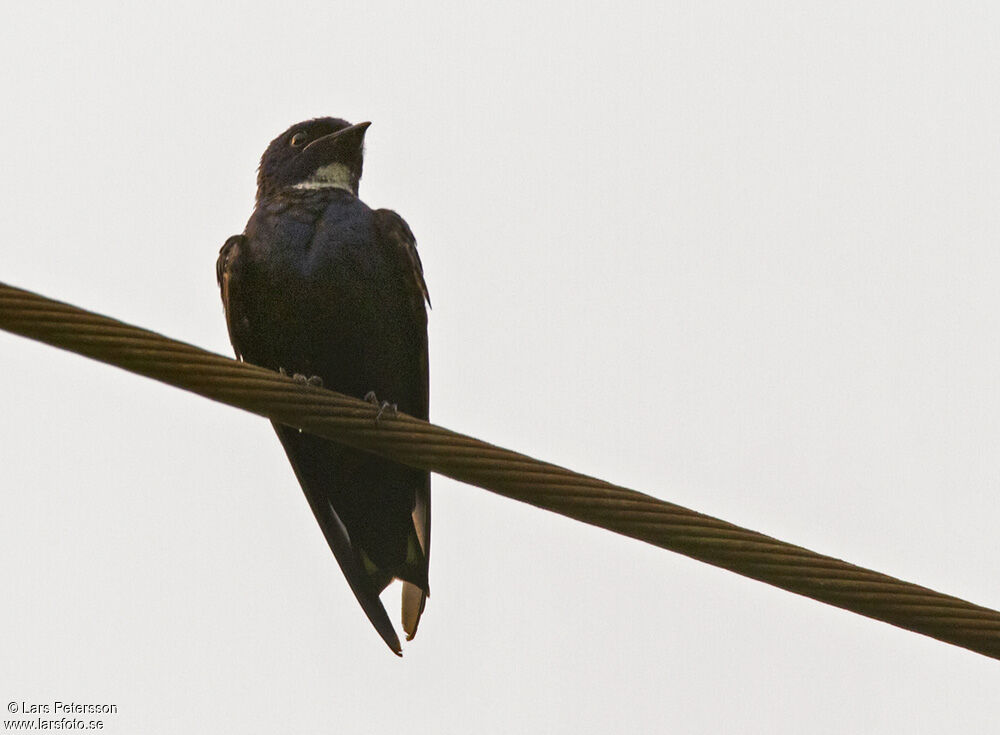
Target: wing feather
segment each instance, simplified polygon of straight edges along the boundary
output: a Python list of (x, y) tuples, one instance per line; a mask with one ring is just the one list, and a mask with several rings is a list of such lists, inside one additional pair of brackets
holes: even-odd
[[(431, 304), (414, 236), (404, 219), (392, 210), (380, 209), (375, 211), (375, 224), (382, 244), (398, 255), (397, 260), (401, 273), (400, 282), (410, 289), (411, 306), (416, 316), (416, 323), (426, 330), (426, 314), (424, 303)], [(421, 486), (417, 488), (415, 495), (415, 506), (412, 514), (416, 536), (422, 552), (421, 563), (425, 576), (429, 565), (431, 518), (430, 478), (428, 473)], [(402, 624), (408, 640), (414, 637), (430, 591), (404, 580), (402, 587)], [(429, 389), (429, 372), (427, 346), (425, 341), (420, 359), (422, 399), (419, 403), (423, 409), (417, 418), (428, 419)]]
[(233, 294), (239, 287), (240, 260), (241, 250), (245, 246), (246, 237), (242, 234), (229, 237), (220, 250), (216, 265), (216, 273), (231, 343), (232, 343), (237, 359), (244, 360), (239, 348), (240, 338), (239, 330), (248, 328), (248, 320), (245, 314), (240, 313), (237, 304), (239, 300), (233, 298)]

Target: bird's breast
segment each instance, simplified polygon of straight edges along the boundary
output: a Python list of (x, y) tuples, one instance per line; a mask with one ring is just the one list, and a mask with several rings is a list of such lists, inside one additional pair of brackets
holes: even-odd
[(250, 253), (258, 342), (266, 347), (269, 366), (321, 377), (331, 387), (345, 379), (335, 374), (345, 365), (354, 365), (354, 371), (370, 359), (369, 351), (378, 347), (378, 336), (384, 325), (384, 306), (379, 297), (380, 284), (391, 277), (378, 247), (371, 210), (335, 201), (320, 211), (289, 207), (279, 212), (259, 208), (246, 229)]

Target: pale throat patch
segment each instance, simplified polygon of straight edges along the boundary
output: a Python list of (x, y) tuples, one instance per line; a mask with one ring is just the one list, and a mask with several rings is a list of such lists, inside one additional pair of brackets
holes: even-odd
[(309, 178), (292, 187), (298, 189), (321, 189), (332, 188), (341, 189), (353, 193), (350, 170), (347, 166), (341, 163), (332, 163), (318, 168)]

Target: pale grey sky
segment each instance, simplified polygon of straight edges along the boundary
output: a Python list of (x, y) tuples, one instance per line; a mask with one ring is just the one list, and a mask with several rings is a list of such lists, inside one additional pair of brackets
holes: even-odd
[[(362, 199), (398, 210), (415, 230), (431, 293), (432, 418), (438, 423), (986, 606), (1000, 607), (1000, 288), (1000, 45), (1000, 7), (993, 3), (682, 3), (534, 4), (189, 3), (142, 7), (125, 3), (7, 3), (0, 12), (0, 126), (4, 150), (0, 279), (230, 355), (213, 269), (217, 250), (251, 213), (256, 162), (268, 141), (294, 121), (322, 114), (371, 121)], [(253, 416), (0, 332), (0, 466), (4, 513), (0, 514), (0, 701), (117, 703), (107, 733), (609, 732), (768, 733), (993, 732), (1000, 717), (1000, 663), (446, 480), (434, 478), (433, 592), (418, 636), (397, 661), (369, 626), (320, 534), (269, 425)]]

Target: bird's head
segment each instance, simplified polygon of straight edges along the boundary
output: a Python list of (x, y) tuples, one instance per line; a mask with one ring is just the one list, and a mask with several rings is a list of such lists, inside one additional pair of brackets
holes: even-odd
[(306, 121), (293, 125), (271, 142), (262, 156), (258, 172), (257, 201), (287, 188), (339, 188), (357, 194), (363, 166), (363, 144), (365, 132), (371, 122), (364, 122), (353, 125), (342, 119), (326, 117)]

